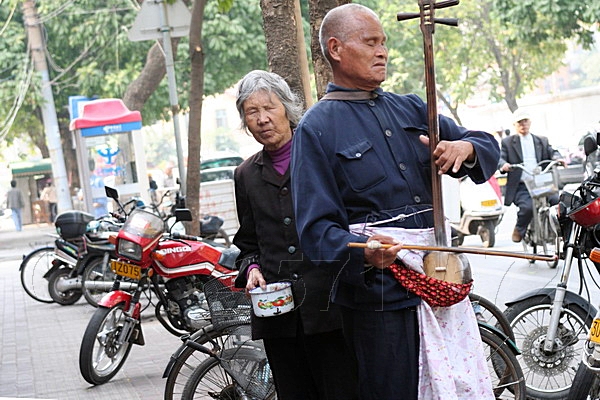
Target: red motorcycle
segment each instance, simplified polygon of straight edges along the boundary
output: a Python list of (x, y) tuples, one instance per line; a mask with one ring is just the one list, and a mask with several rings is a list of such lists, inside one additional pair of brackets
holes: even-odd
[[(233, 287), (233, 282), (238, 272), (232, 268), (240, 250), (234, 247), (219, 248), (203, 242), (201, 237), (165, 232), (165, 222), (157, 214), (141, 209), (137, 209), (130, 214), (117, 236), (112, 239), (115, 243), (118, 259), (111, 261), (111, 268), (117, 276), (111, 291), (102, 298), (85, 331), (81, 345), (79, 358), (80, 372), (87, 382), (96, 385), (109, 381), (119, 370), (125, 362), (133, 344), (145, 345), (141, 324), (142, 305), (140, 299), (143, 292), (150, 296), (154, 293), (158, 298), (155, 308), (155, 316), (169, 332), (178, 336), (198, 330), (209, 323), (210, 314), (203, 291), (204, 282), (217, 278), (229, 287)], [(132, 292), (120, 291), (119, 286), (123, 279), (137, 282), (137, 289)], [(192, 220), (189, 209), (175, 210), (175, 222)], [(118, 196), (116, 190), (107, 187), (107, 194), (118, 202)]]

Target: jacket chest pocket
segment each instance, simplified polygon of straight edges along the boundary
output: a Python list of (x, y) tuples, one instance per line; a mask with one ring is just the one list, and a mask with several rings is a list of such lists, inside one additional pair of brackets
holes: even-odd
[(337, 152), (337, 156), (347, 183), (354, 191), (359, 192), (369, 189), (386, 179), (387, 175), (382, 162), (369, 141), (364, 141), (341, 150)]

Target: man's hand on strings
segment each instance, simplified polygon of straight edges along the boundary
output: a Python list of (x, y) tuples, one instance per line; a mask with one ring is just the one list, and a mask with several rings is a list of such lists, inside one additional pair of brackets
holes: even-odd
[[(434, 157), (435, 163), (438, 166), (440, 175), (445, 173), (451, 169), (453, 173), (457, 173), (464, 162), (473, 162), (475, 159), (475, 153), (473, 145), (469, 142), (461, 140), (455, 141), (445, 141), (441, 140), (438, 144), (432, 155)], [(423, 144), (429, 146), (429, 138), (421, 134), (420, 139)]]
[(390, 236), (376, 234), (372, 236), (367, 240), (367, 244), (373, 241), (377, 241), (382, 244), (392, 244), (392, 247), (385, 249), (384, 248), (374, 249), (366, 248), (364, 252), (365, 263), (373, 266), (379, 269), (384, 269), (390, 266), (395, 261), (397, 253), (402, 249), (402, 244)]

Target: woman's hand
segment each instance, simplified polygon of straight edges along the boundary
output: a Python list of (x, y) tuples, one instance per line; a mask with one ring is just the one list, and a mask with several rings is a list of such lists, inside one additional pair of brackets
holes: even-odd
[(248, 292), (253, 289), (259, 286), (264, 290), (266, 290), (266, 282), (259, 268), (253, 268), (250, 272), (247, 279), (246, 292)]

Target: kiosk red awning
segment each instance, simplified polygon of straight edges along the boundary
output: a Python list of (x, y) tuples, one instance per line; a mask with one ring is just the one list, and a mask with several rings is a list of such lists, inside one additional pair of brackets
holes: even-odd
[(125, 105), (121, 99), (98, 99), (85, 104), (82, 111), (81, 116), (71, 121), (69, 130), (73, 130), (105, 126), (112, 126), (139, 122), (141, 127), (141, 113), (138, 111), (130, 111)]

